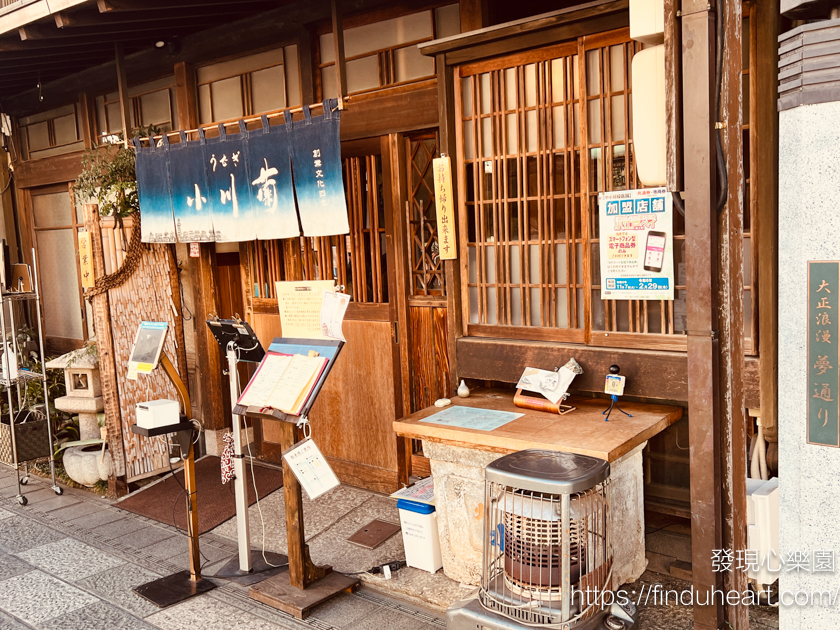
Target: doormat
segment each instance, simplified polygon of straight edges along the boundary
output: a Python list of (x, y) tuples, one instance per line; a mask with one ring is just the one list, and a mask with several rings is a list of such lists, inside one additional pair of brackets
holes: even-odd
[[(173, 476), (168, 476), (164, 480), (139, 490), (136, 494), (116, 504), (120, 508), (165, 524), (172, 525), (186, 531), (187, 508), (183, 469)], [(196, 462), (196, 488), (199, 534), (203, 534), (233, 517), (236, 511), (233, 481), (223, 485), (221, 481), (221, 465), (219, 457), (207, 456)], [(254, 464), (253, 468), (257, 489), (261, 499), (283, 486), (283, 471)], [(253, 505), (256, 501), (251, 474), (251, 466), (246, 463), (246, 487), (248, 491), (248, 504)]]

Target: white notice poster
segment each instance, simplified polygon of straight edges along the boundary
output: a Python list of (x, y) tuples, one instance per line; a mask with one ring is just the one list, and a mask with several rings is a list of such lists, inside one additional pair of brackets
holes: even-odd
[(601, 299), (670, 300), (674, 300), (673, 231), (673, 202), (671, 194), (664, 188), (657, 188), (599, 193), (599, 218)]
[(315, 442), (308, 438), (298, 443), (282, 455), (300, 484), (311, 500), (313, 500), (339, 485), (339, 481)]

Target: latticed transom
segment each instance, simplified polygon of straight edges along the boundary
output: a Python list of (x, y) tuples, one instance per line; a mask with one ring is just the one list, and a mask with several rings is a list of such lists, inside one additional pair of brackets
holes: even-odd
[(350, 230), (350, 234), (324, 237), (302, 237), (288, 240), (285, 247), (299, 248), (301, 255), (301, 269), (296, 268), (291, 250), (284, 249), (284, 241), (255, 241), (249, 248), (251, 282), (254, 297), (276, 298), (274, 282), (298, 277), (308, 280), (335, 280), (336, 284), (342, 285), (355, 302), (372, 303), (388, 303), (388, 291), (384, 207), (381, 155), (363, 155), (343, 158), (343, 172)]
[(343, 170), (350, 231), (348, 235), (308, 238), (303, 239), (304, 276), (308, 279), (334, 279), (338, 285), (342, 285), (355, 302), (368, 303), (388, 303), (388, 292), (384, 206), (381, 155), (365, 155), (343, 158)]
[(438, 156), (438, 142), (436, 132), (407, 138), (409, 195), (409, 247), (411, 254), (411, 271), (412, 275), (411, 296), (441, 296), (445, 294), (443, 265), (439, 255), (436, 213), (436, 205), (434, 200), (433, 159)]

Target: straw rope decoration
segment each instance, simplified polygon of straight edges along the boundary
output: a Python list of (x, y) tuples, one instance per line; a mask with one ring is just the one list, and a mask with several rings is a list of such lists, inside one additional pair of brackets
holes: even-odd
[(97, 279), (94, 287), (85, 292), (85, 298), (89, 303), (95, 296), (122, 285), (134, 274), (141, 260), (143, 251), (148, 246), (141, 241), (140, 212), (135, 210), (131, 215), (134, 221), (134, 227), (123, 263), (117, 271)]

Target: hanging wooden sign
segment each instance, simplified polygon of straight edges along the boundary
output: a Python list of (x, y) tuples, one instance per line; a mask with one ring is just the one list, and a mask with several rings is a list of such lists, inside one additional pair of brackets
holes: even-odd
[(451, 159), (445, 155), (433, 160), (438, 240), (439, 253), (442, 260), (457, 259), (457, 248), (455, 234), (455, 223), (454, 202), (451, 191)]
[(807, 309), (808, 317), (808, 366), (807, 443), (811, 444), (836, 447), (840, 446), (840, 392), (838, 388), (838, 366), (840, 362), (838, 318), (840, 283), (840, 262), (808, 261)]
[(83, 230), (78, 232), (79, 263), (80, 267), (81, 281), (83, 289), (92, 288), (95, 286), (95, 277), (93, 265), (91, 244), (90, 233)]

